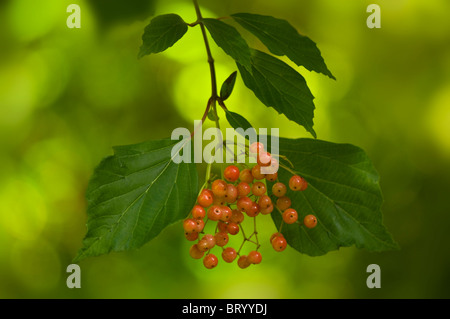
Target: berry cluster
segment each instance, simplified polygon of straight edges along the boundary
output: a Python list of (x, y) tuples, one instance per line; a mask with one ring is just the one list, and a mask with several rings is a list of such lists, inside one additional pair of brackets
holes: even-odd
[[(257, 156), (257, 164), (251, 168), (240, 169), (234, 165), (227, 166), (223, 172), (223, 179), (216, 179), (206, 184), (211, 186), (203, 188), (198, 196), (196, 203), (183, 223), (186, 240), (197, 242), (191, 246), (189, 253), (193, 259), (203, 259), (204, 266), (209, 269), (216, 267), (219, 259), (210, 251), (216, 246), (222, 247), (221, 257), (225, 262), (230, 263), (237, 259), (237, 263), (240, 268), (246, 268), (253, 264), (259, 264), (262, 260), (262, 255), (258, 250), (260, 246), (256, 229), (256, 222), (254, 218), (260, 214), (267, 215), (273, 212), (275, 208), (281, 213), (285, 223), (292, 224), (298, 221), (298, 212), (291, 207), (291, 200), (286, 194), (288, 189), (282, 182), (278, 181), (278, 173), (270, 174), (261, 174), (261, 167), (272, 165), (278, 170), (278, 160), (272, 157), (270, 153), (264, 151), (264, 145), (258, 142), (252, 144), (249, 149), (249, 153)], [(280, 231), (271, 236), (270, 241), (275, 251), (283, 251), (287, 246), (287, 242)], [(293, 191), (304, 191), (308, 185), (305, 179), (297, 175), (293, 175), (289, 182), (289, 188)], [(238, 250), (227, 245), (231, 236), (237, 235), (240, 231), (243, 235), (244, 239)], [(246, 217), (253, 218), (254, 232), (247, 237), (241, 224)], [(305, 227), (312, 228), (317, 224), (317, 219), (312, 215), (307, 215), (303, 221)], [(204, 229), (208, 221), (217, 222), (214, 234), (205, 234)], [(255, 249), (250, 251), (247, 255), (241, 254), (242, 247), (247, 241), (256, 245)], [(265, 181), (275, 182), (272, 188), (273, 200), (268, 194)]]

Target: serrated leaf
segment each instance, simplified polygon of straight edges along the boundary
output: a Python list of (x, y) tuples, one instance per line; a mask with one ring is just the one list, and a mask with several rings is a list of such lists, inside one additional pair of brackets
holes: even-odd
[(131, 145), (114, 147), (114, 155), (104, 159), (95, 170), (87, 188), (86, 197), (88, 202), (87, 213), (87, 233), (83, 242), (83, 246), (76, 257), (75, 262), (90, 256), (96, 256), (114, 251), (124, 251), (138, 248), (156, 236), (167, 226), (187, 216), (190, 207), (194, 204), (198, 189), (198, 178), (195, 164), (182, 163), (176, 164), (171, 154), (173, 147), (179, 142), (166, 139)]
[(235, 71), (224, 81), (221, 87), (220, 93), (220, 97), (222, 101), (225, 101), (231, 94), (234, 88), (237, 75), (237, 71)]
[(237, 62), (237, 65), (245, 85), (252, 90), (258, 99), (268, 107), (272, 107), (280, 113), (284, 114), (287, 118), (305, 127), (315, 138), (316, 134), (313, 128), (314, 111), (315, 107), (313, 101), (314, 97), (310, 91), (304, 78), (298, 72), (282, 61), (272, 56), (257, 50), (253, 50), (252, 59), (252, 73), (249, 72)]
[(285, 55), (299, 66), (303, 66), (310, 71), (315, 71), (326, 75), (333, 79), (336, 79), (328, 69), (325, 63), (320, 51), (315, 43), (309, 38), (300, 34), (290, 23), (285, 20), (263, 15), (244, 13), (231, 14), (234, 20), (261, 40), (261, 41), (273, 54), (281, 56)]
[(174, 45), (178, 40), (182, 38), (187, 31), (188, 27), (181, 17), (176, 14), (164, 14), (156, 17), (152, 19), (149, 25), (145, 27), (142, 39), (143, 42), (140, 48), (138, 58), (154, 53), (158, 53), (163, 51)]
[(247, 43), (235, 28), (228, 24), (219, 20), (207, 18), (202, 20), (202, 22), (206, 27), (211, 35), (216, 44), (228, 55), (251, 72), (250, 55), (251, 57), (250, 49)]
[[(297, 174), (305, 178), (308, 183), (307, 190), (300, 192), (289, 191), (286, 195), (291, 198), (293, 208), (297, 210), (300, 222), (308, 214), (314, 214), (319, 221), (315, 228), (309, 229), (296, 223), (291, 225), (283, 224), (282, 231), (290, 246), (302, 253), (312, 256), (318, 256), (341, 247), (354, 246), (372, 251), (381, 251), (397, 249), (398, 245), (394, 241), (383, 224), (381, 209), (383, 200), (379, 182), (379, 176), (365, 152), (358, 147), (348, 144), (338, 144), (312, 139), (293, 139), (279, 138), (279, 153), (287, 157), (292, 163)], [(280, 166), (278, 173), (279, 180), (287, 185), (292, 174)], [(278, 229), (282, 219), (279, 211), (272, 211), (272, 217)], [(270, 191), (273, 183), (268, 183), (268, 188)]]

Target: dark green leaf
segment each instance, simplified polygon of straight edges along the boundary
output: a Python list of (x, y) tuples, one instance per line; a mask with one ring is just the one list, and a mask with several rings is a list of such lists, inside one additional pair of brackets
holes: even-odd
[(104, 159), (96, 169), (89, 183), (86, 195), (88, 203), (87, 212), (87, 233), (75, 262), (90, 256), (96, 256), (114, 251), (123, 251), (138, 248), (156, 236), (167, 226), (187, 216), (190, 207), (194, 204), (198, 189), (198, 178), (195, 164), (182, 163), (176, 164), (171, 154), (172, 149), (179, 141), (165, 140), (158, 140), (133, 145), (114, 147), (115, 154)]
[(235, 71), (224, 81), (221, 87), (220, 93), (220, 97), (224, 102), (230, 96), (233, 90), (235, 84), (237, 73), (237, 71)]
[(299, 66), (303, 66), (310, 71), (315, 71), (326, 75), (334, 79), (334, 77), (328, 69), (321, 55), (320, 51), (312, 40), (305, 36), (299, 34), (295, 28), (285, 20), (275, 18), (271, 16), (267, 16), (255, 14), (244, 13), (232, 14), (233, 19), (261, 40), (273, 54), (281, 56), (285, 55)]
[(315, 138), (316, 134), (313, 128), (314, 111), (315, 107), (313, 101), (314, 97), (308, 87), (305, 80), (300, 74), (285, 63), (278, 59), (261, 51), (253, 50), (252, 59), (252, 74), (238, 63), (237, 64), (245, 85), (254, 92), (258, 99), (268, 107), (272, 107), (280, 113), (284, 114), (289, 119), (305, 127)]
[(236, 129), (241, 128), (245, 131), (246, 130), (253, 127), (244, 117), (237, 113), (232, 112), (227, 110), (226, 112), (226, 116), (227, 120), (232, 127), (236, 130)]
[(164, 51), (175, 44), (188, 31), (188, 27), (181, 17), (175, 14), (165, 14), (153, 18), (150, 23), (145, 29), (142, 38), (143, 42), (138, 56), (140, 58), (147, 55)]
[[(380, 188), (378, 174), (364, 151), (357, 147), (349, 144), (338, 144), (312, 139), (293, 139), (279, 138), (279, 153), (288, 157), (294, 166), (295, 172), (306, 179), (308, 183), (307, 189), (301, 193), (288, 190), (287, 196), (291, 198), (293, 208), (297, 210), (300, 222), (308, 214), (314, 214), (318, 220), (317, 227), (310, 229), (296, 223), (289, 225), (284, 223), (282, 230), (290, 246), (303, 253), (313, 256), (323, 255), (342, 246), (346, 247), (354, 245), (359, 248), (365, 248), (371, 251), (380, 251), (397, 249), (398, 245), (393, 240), (383, 224), (381, 209), (383, 200)], [(278, 172), (279, 180), (287, 185), (292, 173), (280, 167)], [(282, 219), (280, 213), (274, 209), (271, 216), (278, 228)], [(268, 188), (270, 191), (273, 183), (269, 183)]]
[(206, 27), (210, 33), (212, 37), (218, 46), (227, 54), (244, 67), (251, 72), (250, 57), (251, 56), (250, 49), (246, 42), (235, 28), (219, 20), (215, 19), (203, 19), (202, 22)]

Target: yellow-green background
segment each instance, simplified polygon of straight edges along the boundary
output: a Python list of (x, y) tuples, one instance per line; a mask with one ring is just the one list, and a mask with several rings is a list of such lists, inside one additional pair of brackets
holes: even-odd
[[(194, 28), (169, 51), (136, 60), (143, 30), (151, 14), (178, 13), (188, 22), (195, 21), (195, 13), (190, 0), (149, 2), (149, 10), (133, 9), (139, 1), (120, 1), (130, 6), (127, 10), (113, 6), (111, 1), (2, 0), (0, 7), (0, 298), (450, 298), (450, 292), (450, 195), (450, 2), (446, 0), (347, 1), (321, 0), (200, 1), (205, 16), (217, 17), (239, 12), (267, 14), (286, 19), (316, 42), (337, 82), (297, 67), (305, 76), (316, 99), (315, 129), (320, 139), (356, 144), (366, 150), (380, 174), (384, 200), (384, 223), (402, 248), (396, 252), (372, 253), (354, 248), (344, 248), (312, 259), (291, 249), (275, 254), (263, 238), (263, 263), (243, 270), (223, 262), (214, 270), (206, 270), (188, 255), (189, 243), (184, 240), (180, 223), (170, 226), (158, 237), (137, 251), (92, 258), (80, 262), (82, 289), (66, 288), (66, 268), (80, 247), (85, 232), (86, 214), (85, 189), (94, 167), (105, 156), (110, 155), (112, 146), (168, 137), (176, 126), (192, 128), (192, 120), (201, 118), (210, 90), (208, 67), (199, 28)], [(305, 130), (263, 106), (239, 79), (227, 107), (244, 115), (256, 127), (281, 127), (281, 135), (288, 137), (308, 137)], [(219, 83), (237, 68), (232, 61), (213, 45)], [(68, 29), (66, 8), (71, 2), (81, 5), (82, 29)], [(381, 289), (367, 289), (366, 284), (366, 266), (373, 263), (381, 266)], [(381, 6), (381, 29), (368, 29), (366, 6), (374, 2)], [(268, 237), (275, 228), (267, 217), (261, 219), (261, 237)], [(240, 29), (253, 47), (263, 48), (255, 38)]]

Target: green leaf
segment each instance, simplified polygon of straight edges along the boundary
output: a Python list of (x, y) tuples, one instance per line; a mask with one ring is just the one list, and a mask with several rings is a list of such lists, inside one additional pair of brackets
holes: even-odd
[(175, 14), (164, 14), (156, 17), (152, 19), (149, 25), (145, 27), (144, 33), (142, 37), (143, 42), (140, 48), (138, 58), (154, 53), (158, 53), (163, 51), (174, 45), (178, 40), (182, 38), (187, 31), (188, 27), (181, 17)]
[(253, 50), (252, 59), (252, 74), (238, 63), (237, 64), (245, 85), (252, 90), (258, 99), (268, 107), (272, 107), (280, 113), (284, 114), (287, 118), (305, 127), (315, 138), (316, 134), (313, 128), (314, 111), (315, 107), (313, 101), (314, 97), (310, 91), (304, 78), (298, 72), (282, 61), (272, 56), (257, 50)]
[(221, 87), (220, 93), (220, 97), (222, 101), (225, 101), (231, 94), (234, 88), (237, 74), (237, 71), (235, 71), (224, 81)]
[[(279, 138), (279, 153), (288, 157), (294, 166), (296, 172), (307, 180), (308, 186), (304, 192), (296, 192), (289, 190), (286, 196), (291, 198), (293, 208), (297, 210), (300, 222), (308, 214), (314, 214), (318, 220), (317, 227), (309, 229), (296, 223), (291, 225), (283, 224), (282, 231), (290, 246), (302, 253), (312, 256), (318, 256), (341, 247), (354, 246), (372, 251), (381, 251), (398, 249), (398, 245), (393, 240), (383, 224), (381, 209), (383, 200), (379, 182), (379, 176), (365, 152), (358, 147), (348, 144), (339, 144), (311, 139), (293, 139)], [(278, 172), (279, 180), (287, 185), (292, 173), (280, 167)], [(282, 219), (278, 211), (274, 210), (271, 215), (278, 228)], [(269, 183), (268, 188), (270, 191), (273, 183)]]
[(124, 251), (138, 248), (156, 236), (167, 226), (187, 216), (190, 207), (194, 205), (198, 189), (198, 178), (195, 164), (182, 163), (178, 164), (174, 162), (175, 156), (171, 156), (172, 148), (179, 142), (166, 139), (146, 142), (134, 145), (120, 146), (114, 148), (114, 155), (104, 159), (95, 170), (88, 186), (86, 197), (88, 202), (87, 213), (87, 233), (83, 242), (83, 246), (74, 261), (78, 261), (90, 256), (96, 256), (114, 251)]
[(242, 65), (251, 72), (251, 68), (250, 59), (251, 55), (250, 50), (246, 42), (235, 28), (219, 20), (206, 18), (201, 21), (206, 27), (210, 33), (213, 39), (216, 43), (224, 52), (230, 56), (237, 62)]
[(244, 131), (248, 129), (253, 127), (244, 117), (237, 113), (232, 112), (228, 110), (226, 110), (226, 116), (227, 120), (231, 126), (235, 129), (242, 128)]
[(328, 69), (321, 55), (320, 51), (312, 40), (305, 36), (299, 34), (295, 28), (285, 20), (275, 18), (271, 16), (267, 16), (255, 14), (243, 13), (232, 14), (233, 19), (261, 40), (273, 54), (281, 56), (285, 55), (299, 66), (303, 66), (310, 71), (315, 71), (326, 75), (335, 80), (335, 78)]

